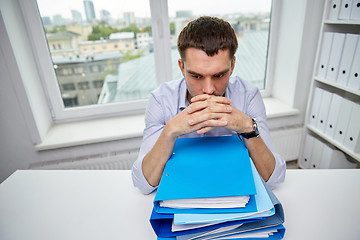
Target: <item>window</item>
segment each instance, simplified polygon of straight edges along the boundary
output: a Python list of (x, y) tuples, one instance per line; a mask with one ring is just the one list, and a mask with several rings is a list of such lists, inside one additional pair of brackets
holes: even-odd
[[(271, 0), (222, 0), (221, 3), (214, 1), (201, 0), (197, 1), (187, 0), (180, 1), (174, 0), (168, 0), (170, 25), (172, 28), (171, 35), (172, 43), (172, 62), (174, 66), (177, 66), (176, 62), (179, 57), (176, 47), (177, 41), (177, 37), (183, 27), (190, 21), (200, 16), (206, 15), (219, 17), (228, 21), (234, 29), (237, 36), (239, 45), (236, 55), (236, 62), (233, 76), (237, 75), (250, 82), (251, 82), (261, 90), (265, 90), (265, 80), (267, 60), (268, 44), (270, 24)], [(181, 72), (177, 69), (173, 69), (173, 79), (181, 78)]]
[[(176, 47), (177, 35), (182, 27), (190, 20), (201, 15), (213, 15), (221, 17), (229, 21), (234, 27), (239, 37), (239, 47), (235, 72), (233, 74), (252, 82), (261, 89), (265, 89), (265, 75), (266, 71), (271, 4), (271, 0), (241, 1), (224, 0), (220, 6), (218, 2), (200, 1), (193, 1), (157, 0), (110, 1), (92, 0), (95, 16), (87, 16), (83, 0), (64, 0), (66, 8), (61, 7), (46, 0), (36, 0), (40, 15), (38, 19), (48, 20), (38, 27), (38, 36), (44, 28), (46, 33), (53, 32), (60, 32), (64, 40), (59, 43), (59, 39), (48, 39), (49, 34), (45, 34), (47, 46), (54, 46), (46, 49), (39, 42), (35, 51), (40, 52), (43, 57), (45, 49), (51, 58), (53, 69), (43, 69), (44, 84), (47, 88), (50, 104), (54, 112), (53, 117), (55, 121), (97, 116), (108, 114), (143, 112), (150, 92), (157, 87), (159, 83), (182, 77), (177, 65), (178, 54)], [(63, 89), (58, 87), (70, 81), (77, 87), (75, 91), (83, 91), (76, 95), (68, 96), (63, 93)], [(108, 18), (100, 20), (96, 13), (102, 9), (111, 10)], [(52, 16), (62, 14), (63, 22), (55, 21), (48, 23)], [(83, 15), (73, 20), (69, 9), (78, 11)], [(86, 92), (78, 86), (82, 82), (89, 82), (89, 88)], [(39, 68), (49, 65), (41, 62), (49, 60), (39, 57)], [(55, 95), (51, 94), (57, 87), (60, 94)], [(65, 104), (64, 98), (71, 99), (70, 104)], [(54, 48), (56, 44), (61, 44), (62, 49)], [(251, 2), (252, 6), (243, 5), (244, 2)], [(34, 43), (38, 37), (33, 31)], [(110, 47), (112, 41), (116, 43), (116, 47)], [(95, 87), (95, 80), (100, 82)], [(165, 11), (167, 4), (169, 12)], [(234, 12), (233, 9), (242, 9)], [(28, 14), (39, 15), (33, 12)], [(76, 106), (76, 109), (68, 110)]]

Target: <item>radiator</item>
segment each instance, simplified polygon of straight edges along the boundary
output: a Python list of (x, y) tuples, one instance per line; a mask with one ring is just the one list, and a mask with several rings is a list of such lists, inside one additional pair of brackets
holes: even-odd
[[(117, 152), (71, 159), (67, 159), (55, 161), (36, 163), (30, 165), (29, 169), (68, 170), (127, 170), (131, 169), (133, 163), (136, 159), (138, 154), (138, 149), (126, 152)], [(303, 131), (303, 127), (296, 128), (282, 129), (270, 132), (276, 152), (277, 152), (284, 157), (286, 161), (296, 160), (299, 156), (301, 142)]]
[(276, 151), (278, 153), (287, 161), (295, 160), (299, 158), (299, 155), (301, 146), (301, 142), (304, 131), (303, 127), (295, 127), (297, 128), (292, 128), (276, 130), (277, 131), (271, 131), (270, 134), (272, 138), (273, 144)]
[(99, 155), (85, 157), (73, 159), (67, 159), (55, 161), (47, 162), (35, 163), (30, 165), (28, 169), (49, 170), (130, 170), (133, 164), (136, 159), (138, 154), (138, 149), (133, 151), (123, 152), (119, 153), (117, 152)]

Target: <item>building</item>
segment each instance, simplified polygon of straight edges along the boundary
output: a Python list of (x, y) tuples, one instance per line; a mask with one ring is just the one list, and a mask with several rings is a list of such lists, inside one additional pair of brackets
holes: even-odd
[(99, 53), (112, 52), (117, 51), (115, 52), (134, 50), (135, 48), (135, 40), (134, 38), (131, 38), (127, 39), (112, 39), (114, 40), (109, 39), (105, 40), (89, 41), (79, 43), (79, 53), (82, 54), (90, 54)]
[(82, 15), (79, 11), (75, 10), (71, 10), (72, 17), (72, 21), (75, 23), (80, 23), (84, 20), (82, 20)]
[(100, 20), (106, 22), (107, 24), (111, 24), (112, 18), (111, 20), (111, 15), (109, 11), (103, 9), (101, 10), (100, 11)]
[(80, 35), (81, 41), (86, 41), (88, 40), (88, 36), (92, 33), (92, 27), (90, 24), (86, 23), (71, 23), (73, 24), (68, 24), (65, 29), (71, 32), (76, 33)]
[(63, 31), (65, 32), (49, 33), (47, 34), (48, 44), (50, 51), (51, 55), (53, 56), (67, 54), (77, 54), (78, 52), (78, 45), (81, 40), (81, 36), (80, 34), (68, 31)]
[(124, 18), (125, 26), (129, 26), (135, 23), (136, 23), (135, 16), (134, 12), (124, 12), (123, 14)]
[(53, 18), (53, 24), (58, 26), (66, 24), (65, 23), (65, 22), (62, 16), (63, 15), (58, 14), (56, 15), (54, 15)]
[(42, 22), (44, 26), (50, 26), (52, 23), (51, 18), (47, 16), (43, 17), (41, 17)]
[(96, 19), (95, 11), (94, 6), (92, 0), (84, 0), (84, 8), (86, 16), (86, 21), (90, 23), (94, 22)]
[(139, 49), (149, 49), (151, 42), (151, 38), (149, 34), (149, 32), (140, 32), (136, 34), (136, 48)]
[(98, 53), (91, 55), (80, 54), (65, 56), (54, 56), (53, 59), (54, 66), (62, 97), (65, 107), (83, 106), (86, 105), (97, 104), (101, 92), (103, 87), (104, 79), (107, 75), (114, 74), (118, 65), (119, 61), (122, 56), (119, 52), (113, 52), (111, 53)]

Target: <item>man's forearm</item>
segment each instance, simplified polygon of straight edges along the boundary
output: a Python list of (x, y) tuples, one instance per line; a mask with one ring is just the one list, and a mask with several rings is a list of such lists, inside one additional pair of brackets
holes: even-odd
[(171, 134), (165, 126), (162, 132), (154, 146), (151, 151), (147, 154), (145, 156), (142, 163), (142, 169), (144, 176), (150, 185), (154, 186), (158, 186), (165, 166), (167, 161), (171, 155), (175, 142), (177, 137), (172, 136)]
[(268, 181), (272, 174), (275, 168), (276, 163), (275, 158), (272, 153), (265, 144), (260, 136), (248, 139), (244, 139), (246, 147), (248, 148), (249, 154), (253, 161), (257, 170), (264, 180), (264, 181)]

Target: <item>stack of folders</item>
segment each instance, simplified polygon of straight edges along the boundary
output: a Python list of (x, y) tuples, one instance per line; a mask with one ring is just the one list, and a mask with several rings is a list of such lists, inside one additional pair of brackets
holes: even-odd
[(175, 239), (179, 240), (188, 239), (196, 240), (215, 239), (282, 239), (285, 232), (283, 225), (284, 217), (282, 206), (276, 197), (268, 188), (258, 173), (251, 160), (244, 143), (235, 135), (231, 136), (193, 138), (181, 138), (176, 141), (172, 157), (167, 162), (155, 197), (153, 210), (150, 218), (150, 222), (156, 234), (159, 239)]

